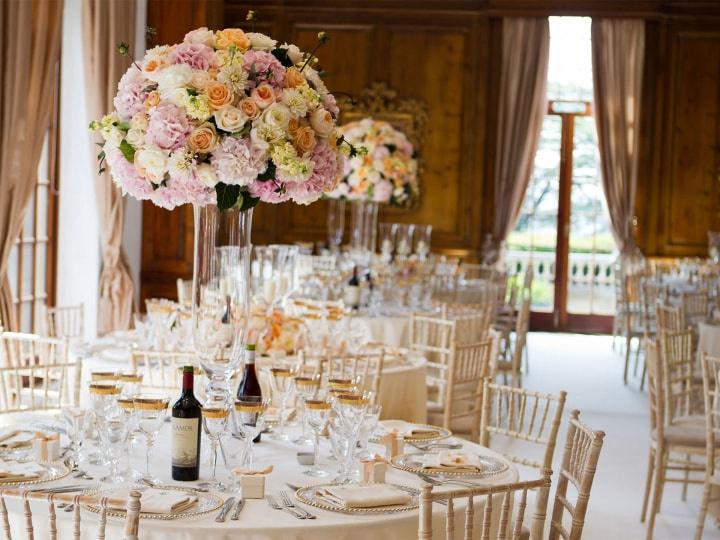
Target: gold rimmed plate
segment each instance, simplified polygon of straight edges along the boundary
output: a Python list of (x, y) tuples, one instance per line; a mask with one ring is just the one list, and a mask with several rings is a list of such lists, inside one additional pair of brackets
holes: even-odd
[(321, 509), (344, 514), (364, 515), (390, 514), (413, 510), (419, 507), (419, 497), (420, 491), (414, 488), (397, 484), (386, 484), (409, 494), (412, 497), (408, 503), (401, 505), (394, 505), (365, 508), (349, 508), (336, 503), (332, 500), (322, 496), (321, 492), (324, 488), (338, 486), (335, 484), (322, 484), (310, 486), (302, 487), (295, 492), (295, 498), (301, 503)]
[(473, 464), (479, 469), (476, 471), (468, 471), (454, 472), (451, 470), (440, 470), (436, 468), (426, 467), (431, 458), (429, 457), (439, 455), (435, 452), (418, 452), (404, 454), (397, 456), (391, 460), (391, 464), (394, 468), (415, 474), (422, 473), (429, 476), (441, 478), (445, 477), (452, 478), (464, 477), (471, 478), (482, 478), (503, 473), (509, 469), (509, 464), (506, 460), (486, 455), (477, 454), (473, 456)]
[[(8, 487), (32, 485), (51, 482), (65, 477), (72, 471), (63, 461), (54, 461), (52, 462), (37, 462), (45, 470), (38, 478), (30, 479), (20, 479), (9, 481), (4, 481), (0, 479), (0, 487)], [(33, 459), (20, 459), (16, 460), (6, 460), (9, 461), (15, 461), (18, 463), (24, 463), (33, 462)]]
[(426, 432), (413, 435), (408, 434), (403, 437), (407, 442), (427, 442), (440, 440), (448, 438), (453, 435), (451, 431), (442, 427), (433, 425), (412, 423), (395, 420), (384, 420), (379, 423), (379, 428), (371, 438), (371, 442), (378, 443), (381, 437), (385, 434), (394, 430), (400, 433), (404, 433), (414, 429)]
[[(141, 501), (141, 506), (140, 519), (168, 520), (189, 519), (215, 512), (221, 508), (224, 502), (222, 498), (210, 492), (199, 491), (189, 488), (160, 485), (156, 489), (167, 490), (174, 490), (187, 493), (198, 498), (197, 503), (191, 507), (180, 511), (168, 513), (155, 513), (142, 511), (142, 498)], [(87, 495), (111, 496), (120, 489), (116, 487), (107, 489), (83, 492)], [(126, 510), (122, 509), (113, 509), (107, 508), (107, 516), (126, 517)], [(83, 504), (83, 506), (92, 512), (96, 513), (100, 513), (101, 509), (100, 504)], [(136, 489), (141, 492), (147, 489), (142, 487)]]

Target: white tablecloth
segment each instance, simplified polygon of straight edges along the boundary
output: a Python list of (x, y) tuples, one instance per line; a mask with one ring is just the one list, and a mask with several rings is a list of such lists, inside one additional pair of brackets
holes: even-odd
[(698, 346), (698, 355), (706, 353), (712, 356), (720, 357), (720, 325), (714, 324), (700, 323), (698, 326), (699, 339)]
[(400, 347), (408, 347), (409, 343), (410, 316), (357, 316), (353, 318), (353, 327), (366, 333), (372, 341), (379, 342), (389, 346)]
[[(284, 512), (271, 509), (264, 500), (248, 500), (239, 521), (214, 522), (215, 513), (190, 520), (172, 521), (141, 520), (139, 534), (142, 540), (234, 540), (238, 538), (256, 540), (302, 539), (313, 540), (364, 540), (380, 538), (396, 540), (417, 538), (418, 511), (382, 515), (358, 516), (339, 514), (308, 507), (318, 518), (314, 520), (299, 520)], [(298, 447), (292, 444), (273, 441), (264, 436), (262, 442), (256, 446), (256, 465), (262, 467), (272, 464), (275, 470), (266, 480), (266, 493), (275, 494), (282, 489), (287, 489), (285, 482), (301, 485), (320, 483), (301, 473), (304, 468), (297, 463), (295, 454)], [(162, 481), (170, 481), (169, 448), (169, 428), (167, 423), (159, 435), (152, 463), (154, 472)], [(14, 537), (23, 537), (24, 525), (20, 501), (9, 501), (8, 506)], [(46, 503), (32, 503), (37, 538), (46, 538), (43, 524), (47, 521)], [(387, 481), (420, 488), (419, 480), (412, 474), (392, 469), (387, 474)], [(488, 478), (484, 482), (498, 484), (518, 481), (518, 470), (511, 465), (505, 472)], [(58, 514), (59, 538), (69, 538), (72, 533), (72, 516), (60, 510)], [(438, 538), (443, 537), (445, 506), (434, 505), (434, 532)], [(123, 519), (108, 517), (107, 538), (122, 538)], [(83, 515), (83, 537), (93, 538), (97, 517), (84, 510)], [(464, 441), (464, 451), (500, 456), (478, 445)], [(456, 507), (456, 530), (461, 531), (465, 512), (459, 503)], [(483, 502), (480, 498), (475, 500), (476, 524), (482, 519)], [(324, 442), (320, 461), (332, 469), (335, 463), (325, 460), (330, 451)], [(236, 441), (232, 440), (225, 445), (229, 455), (236, 450)], [(52, 484), (77, 483), (76, 479), (69, 478)], [(206, 479), (210, 471), (205, 466), (201, 473), (201, 480)], [(494, 505), (494, 511), (500, 512), (501, 502), (499, 497)], [(10, 414), (1, 419), (5, 425), (11, 424)], [(87, 468), (91, 474), (102, 474), (98, 469)], [(381, 447), (371, 445), (379, 452)], [(208, 443), (203, 437), (203, 446)]]

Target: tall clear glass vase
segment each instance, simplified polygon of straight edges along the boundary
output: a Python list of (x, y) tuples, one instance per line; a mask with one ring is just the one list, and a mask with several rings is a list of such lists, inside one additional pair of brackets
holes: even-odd
[(343, 238), (345, 223), (345, 201), (341, 199), (328, 199), (327, 230), (327, 239), (328, 247), (332, 253), (339, 253)]
[(192, 329), (193, 345), (208, 379), (207, 398), (230, 398), (229, 381), (241, 361), (250, 318), (250, 285), (249, 276), (251, 249), (251, 229), (253, 210), (219, 210), (216, 205), (194, 206), (194, 255), (192, 301)]
[(351, 249), (352, 255), (356, 263), (362, 266), (369, 266), (376, 247), (378, 208), (378, 203), (370, 201), (353, 201), (351, 205)]

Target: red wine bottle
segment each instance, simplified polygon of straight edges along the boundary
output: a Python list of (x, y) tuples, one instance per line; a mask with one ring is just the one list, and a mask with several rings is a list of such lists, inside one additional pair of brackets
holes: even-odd
[(178, 481), (193, 481), (199, 478), (202, 406), (193, 393), (193, 382), (194, 370), (193, 366), (184, 366), (183, 371), (183, 382), (181, 395), (172, 408), (171, 430), (172, 436), (171, 447), (172, 479)]
[[(262, 402), (262, 391), (257, 377), (255, 365), (255, 344), (247, 344), (245, 352), (245, 362), (243, 375), (238, 387), (237, 396), (238, 400)], [(256, 443), (260, 441), (262, 435), (258, 434), (259, 435), (252, 441)]]

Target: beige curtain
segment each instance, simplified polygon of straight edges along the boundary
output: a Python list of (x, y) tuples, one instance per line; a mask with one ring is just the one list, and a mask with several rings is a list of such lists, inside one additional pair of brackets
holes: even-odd
[(516, 224), (531, 175), (537, 146), (546, 109), (546, 86), (549, 55), (549, 23), (547, 18), (505, 18), (502, 22), (502, 55), (497, 140), (494, 181), (494, 222), (492, 240), (494, 254), (490, 256), (488, 262), (499, 257), (505, 240)]
[[(98, 119), (113, 109), (113, 98), (117, 91), (117, 83), (130, 64), (130, 59), (117, 53), (117, 44), (121, 42), (134, 43), (136, 0), (83, 0), (83, 22), (85, 61), (85, 72), (89, 118)], [(111, 180), (107, 171), (96, 177), (96, 188), (97, 208), (101, 232), (102, 270), (100, 277), (100, 295), (98, 307), (98, 333), (103, 334), (113, 330), (129, 328), (133, 309), (134, 288), (125, 255), (122, 248), (122, 235), (124, 219), (124, 201), (120, 191)], [(95, 167), (98, 148), (92, 140), (91, 158)]]
[(49, 122), (56, 82), (56, 70), (60, 44), (63, 0), (2, 0), (0, 4), (0, 236), (0, 325), (15, 330), (17, 325), (8, 278), (8, 260), (15, 238), (20, 234), (27, 206), (36, 184), (38, 163)]
[(608, 206), (613, 231), (621, 254), (626, 255), (636, 252), (633, 234), (634, 211), (638, 168), (639, 136), (639, 121), (644, 55), (644, 20), (592, 19), (592, 57), (595, 117), (597, 128), (603, 186)]

